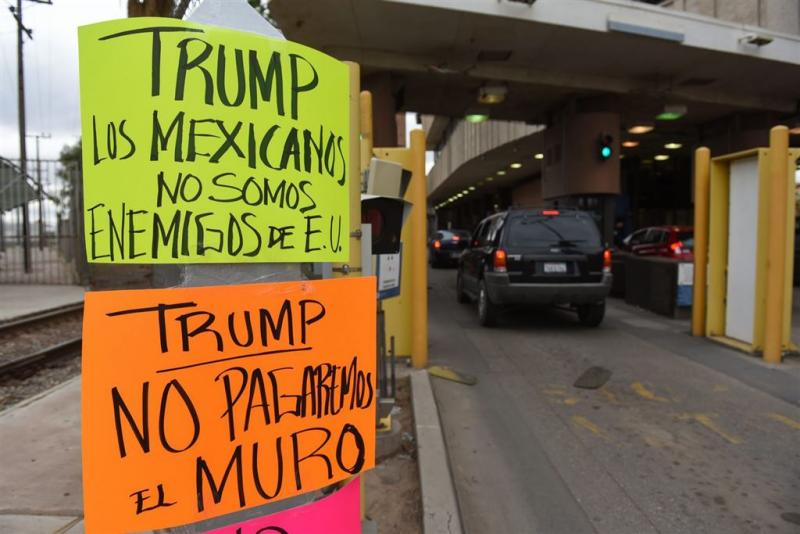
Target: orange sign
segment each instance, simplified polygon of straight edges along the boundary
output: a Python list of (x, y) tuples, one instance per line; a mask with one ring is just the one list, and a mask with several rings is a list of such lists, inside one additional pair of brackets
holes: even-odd
[(348, 279), (233, 286), (87, 293), (85, 304), (82, 381), (84, 509), (87, 532), (107, 533), (148, 530), (190, 523), (321, 488), (374, 466), (376, 389), (375, 384), (375, 278)]

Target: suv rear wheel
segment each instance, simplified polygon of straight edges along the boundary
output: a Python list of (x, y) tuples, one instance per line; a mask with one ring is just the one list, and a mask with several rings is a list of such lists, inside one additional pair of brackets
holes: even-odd
[(483, 326), (489, 327), (497, 324), (498, 307), (490, 300), (484, 280), (482, 278), (479, 283), (478, 304), (478, 309), (479, 323)]
[(596, 327), (601, 323), (604, 317), (605, 309), (605, 301), (602, 301), (594, 303), (578, 305), (577, 310), (580, 323), (585, 326)]

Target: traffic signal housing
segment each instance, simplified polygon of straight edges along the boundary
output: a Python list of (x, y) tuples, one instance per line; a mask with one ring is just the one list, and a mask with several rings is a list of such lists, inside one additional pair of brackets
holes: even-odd
[(361, 195), (361, 212), (362, 224), (371, 224), (372, 236), (372, 254), (395, 254), (399, 252), (401, 232), (412, 205), (403, 199), (410, 180), (410, 173), (396, 163), (372, 158), (367, 177), (367, 193)]
[(613, 143), (614, 139), (612, 135), (606, 134), (601, 134), (598, 139), (598, 156), (601, 161), (605, 161), (611, 158), (613, 154)]

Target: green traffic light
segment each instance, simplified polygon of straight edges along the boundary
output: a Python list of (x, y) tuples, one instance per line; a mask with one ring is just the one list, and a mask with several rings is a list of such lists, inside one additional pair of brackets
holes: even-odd
[(600, 154), (602, 159), (606, 159), (610, 158), (612, 154), (612, 150), (610, 146), (605, 145), (601, 147), (601, 150)]

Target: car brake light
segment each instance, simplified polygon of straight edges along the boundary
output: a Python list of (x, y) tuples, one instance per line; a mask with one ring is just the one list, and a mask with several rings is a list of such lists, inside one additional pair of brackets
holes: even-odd
[(547, 216), (556, 216), (560, 215), (560, 211), (558, 210), (543, 210), (541, 213), (542, 215)]
[(437, 250), (441, 248), (441, 241), (439, 240), (435, 240), (433, 243), (434, 249), (438, 249)]
[(679, 255), (683, 253), (684, 252), (683, 247), (684, 246), (682, 242), (683, 241), (678, 241), (671, 244), (670, 247), (671, 252), (675, 255)]
[(452, 238), (452, 241), (456, 243), (460, 241), (460, 237), (456, 235), (455, 234)]
[(603, 253), (603, 273), (611, 273), (612, 263), (612, 254), (610, 249), (605, 249)]
[(507, 255), (505, 250), (501, 249), (496, 249), (494, 255), (494, 271), (502, 273), (507, 272)]

